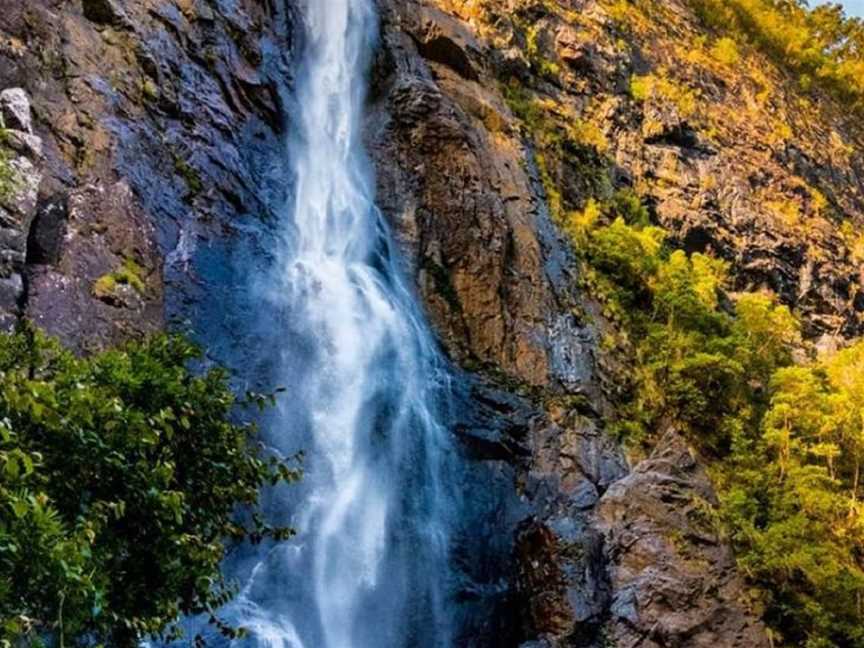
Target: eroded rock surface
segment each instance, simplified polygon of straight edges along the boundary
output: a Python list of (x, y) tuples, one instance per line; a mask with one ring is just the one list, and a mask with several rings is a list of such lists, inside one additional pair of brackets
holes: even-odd
[(0, 142), (0, 328), (7, 331), (13, 328), (18, 321), (25, 297), (25, 283), (24, 278), (28, 236), (37, 211), (38, 193), (42, 178), (42, 141), (32, 134), (32, 122), (30, 100), (27, 94), (20, 88), (10, 88), (0, 92), (0, 108), (3, 130)]
[(603, 534), (613, 595), (609, 607), (611, 619), (607, 636), (615, 645), (656, 647), (674, 645), (680, 646), (737, 648), (770, 646), (765, 628), (747, 604), (748, 588), (737, 571), (734, 556), (724, 544), (712, 519), (715, 496), (709, 478), (684, 440), (671, 430), (659, 443), (649, 458), (638, 464), (628, 476), (614, 483), (604, 495), (597, 508), (598, 529)]
[[(6, 294), (14, 292), (18, 310), (75, 348), (99, 348), (161, 327), (168, 321), (191, 324), (205, 337), (230, 340), (232, 293), (245, 294), (250, 288), (231, 262), (256, 245), (254, 231), (239, 235), (246, 221), (265, 219), (284, 202), (284, 98), (291, 81), (292, 4), (251, 1), (231, 2), (199, 0), (117, 2), (113, 0), (72, 2), (0, 0), (0, 88), (0, 105), (7, 129), (6, 145), (20, 152), (23, 175), (32, 179), (28, 193), (20, 195), (14, 225), (31, 244), (14, 250), (23, 281), (4, 277), (2, 306), (8, 310)], [(32, 98), (32, 120), (22, 106), (22, 95)]]
[[(590, 348), (593, 336), (571, 312), (577, 301), (566, 253), (536, 192), (537, 176), (527, 167), (523, 142), (509, 126), (509, 109), (486, 75), (477, 78), (486, 65), (466, 26), (429, 3), (409, 2), (384, 5), (384, 47), (375, 70), (376, 94), (370, 119), (369, 140), (378, 164), (379, 201), (384, 212), (395, 221), (432, 318), (451, 354), (467, 367), (487, 367), (536, 386), (554, 382), (578, 383), (581, 379), (557, 361), (564, 348)], [(460, 56), (441, 54), (459, 50)]]
[[(714, 500), (709, 479), (682, 440), (670, 436), (652, 457), (631, 468), (621, 448), (602, 428), (621, 367), (598, 349), (604, 330), (603, 315), (581, 289), (569, 245), (551, 223), (549, 204), (578, 210), (589, 196), (606, 197), (619, 188), (639, 189), (655, 220), (671, 231), (673, 242), (690, 251), (710, 251), (729, 260), (736, 284), (743, 289), (770, 288), (803, 313), (809, 337), (856, 334), (862, 327), (861, 276), (850, 243), (840, 236), (835, 214), (861, 224), (860, 155), (846, 157), (842, 187), (824, 187), (816, 172), (830, 163), (819, 151), (832, 138), (854, 143), (855, 129), (828, 116), (810, 117), (835, 124), (833, 135), (797, 124), (785, 142), (772, 141), (777, 106), (801, 121), (794, 101), (780, 96), (748, 113), (749, 126), (738, 117), (708, 133), (705, 124), (737, 112), (745, 75), (733, 75), (737, 86), (725, 87), (721, 69), (684, 66), (671, 34), (696, 34), (695, 18), (680, 1), (663, 6), (664, 20), (639, 28), (625, 44), (609, 3), (586, 0), (558, 5), (524, 1), (413, 0), (384, 3), (383, 46), (376, 63), (368, 137), (378, 170), (380, 205), (395, 225), (433, 322), (455, 361), (501, 391), (519, 394), (519, 408), (495, 401), (500, 416), (523, 424), (475, 427), (461, 439), (484, 462), (503, 462), (513, 467), (523, 511), (513, 529), (512, 571), (496, 613), (518, 621), (505, 634), (469, 645), (523, 646), (763, 646), (768, 640), (757, 611), (746, 605), (746, 590), (729, 549), (698, 515), (709, 516)], [(540, 170), (524, 125), (504, 95), (515, 78), (577, 124), (592, 141), (557, 165), (548, 159)], [(633, 76), (663, 75), (677, 61), (676, 71), (699, 88), (693, 93), (715, 102), (726, 113), (705, 115), (657, 90), (636, 101), (629, 90)], [(786, 154), (795, 147), (809, 150), (809, 167), (788, 164)], [(776, 211), (783, 199), (793, 204), (800, 221), (786, 223)], [(766, 65), (771, 84), (783, 87), (782, 74)], [(836, 212), (816, 208), (820, 194)], [(562, 195), (548, 196), (549, 176)]]
[[(785, 92), (782, 74), (765, 62), (762, 81), (709, 62), (683, 66), (681, 47), (699, 34), (692, 15), (679, 0), (654, 4), (659, 14), (628, 28), (612, 15), (610, 2), (595, 0), (381, 0), (382, 38), (375, 64), (366, 138), (377, 169), (379, 203), (398, 235), (407, 263), (445, 350), (466, 374), (457, 376), (455, 432), (474, 468), (463, 485), (465, 522), (454, 542), (462, 646), (479, 648), (763, 646), (766, 637), (754, 611), (747, 608), (732, 556), (701, 516), (714, 495), (697, 459), (674, 435), (632, 470), (622, 450), (603, 428), (617, 374), (602, 351), (603, 315), (581, 288), (568, 239), (553, 225), (552, 203), (578, 210), (589, 196), (623, 188), (639, 189), (659, 221), (686, 250), (709, 250), (729, 260), (739, 288), (769, 287), (803, 314), (810, 339), (864, 332), (861, 260), (839, 222), (861, 229), (864, 208), (861, 135), (839, 115), (822, 113)], [(212, 357), (234, 368), (237, 386), (272, 388), (271, 353), (298, 337), (269, 305), (267, 275), (278, 236), (273, 225), (291, 193), (284, 133), (290, 123), (296, 12), (292, 0), (0, 0), (0, 103), (13, 186), (0, 200), (0, 326), (28, 317), (82, 352), (165, 326), (194, 329)], [(528, 86), (590, 133), (592, 142), (558, 164), (537, 159), (524, 125), (505, 100), (506, 83)], [(657, 90), (636, 102), (630, 90), (632, 76), (671, 72), (722, 113), (703, 114)], [(562, 196), (549, 195), (549, 176)]]

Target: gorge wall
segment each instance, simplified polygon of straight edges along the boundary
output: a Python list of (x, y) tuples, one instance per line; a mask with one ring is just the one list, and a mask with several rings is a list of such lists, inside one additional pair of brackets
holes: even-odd
[[(830, 102), (808, 103), (772, 63), (755, 55), (737, 67), (691, 57), (703, 30), (682, 0), (658, 3), (653, 13), (626, 3), (596, 0), (381, 0), (382, 35), (373, 71), (366, 139), (378, 170), (378, 203), (392, 224), (435, 329), (458, 371), (455, 431), (475, 470), (460, 487), (466, 511), (454, 548), (463, 628), (460, 646), (768, 646), (768, 639), (730, 550), (699, 514), (715, 495), (698, 455), (671, 429), (649, 457), (629, 457), (603, 427), (627, 367), (603, 345), (610, 323), (582, 285), (570, 241), (554, 226), (554, 210), (621, 187), (636, 188), (680, 246), (728, 259), (737, 289), (769, 287), (803, 314), (807, 337), (823, 347), (864, 331), (864, 276), (857, 234), (864, 223), (864, 142), (858, 129)], [(33, 110), (31, 127), (19, 92), (1, 94), (9, 154), (20, 181), (2, 204), (0, 304), (6, 326), (25, 316), (82, 352), (168, 325), (193, 330), (212, 360), (234, 367), (239, 388), (271, 384), (269, 357), (250, 351), (278, 342), (253, 282), (271, 260), (274, 212), (287, 194), (285, 125), (292, 120), (291, 94), (297, 6), (290, 0), (32, 0), (0, 0), (0, 88), (22, 88)], [(541, 158), (508, 89), (514, 81), (540, 95), (560, 117), (581, 125), (586, 145), (560, 162)], [(683, 79), (691, 94), (656, 92), (640, 102), (629, 86), (634, 74)], [(260, 314), (252, 323), (247, 315), (253, 303)]]

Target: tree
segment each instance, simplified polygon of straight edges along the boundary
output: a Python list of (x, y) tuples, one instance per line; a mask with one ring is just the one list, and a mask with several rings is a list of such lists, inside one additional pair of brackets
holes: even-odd
[(825, 425), (830, 428), (844, 451), (844, 459), (848, 465), (851, 473), (849, 484), (852, 500), (857, 503), (861, 486), (862, 459), (864, 461), (864, 343), (860, 343), (840, 352), (828, 360), (825, 367), (829, 395), (830, 414)]
[(864, 582), (860, 551), (864, 538), (863, 510), (858, 500), (861, 459), (861, 414), (864, 380), (864, 342), (808, 366), (788, 366), (776, 371), (770, 385), (770, 405), (761, 422), (762, 437), (750, 440), (740, 438), (720, 475), (724, 517), (745, 572), (765, 589), (768, 621), (783, 630), (790, 645), (864, 647), (864, 626), (860, 623)]
[[(254, 426), (233, 422), (235, 402), (223, 370), (215, 369), (196, 377), (187, 366), (201, 357), (198, 349), (181, 337), (164, 335), (84, 359), (76, 358), (33, 329), (0, 337), (0, 645), (25, 637), (34, 642), (50, 636), (67, 646), (107, 642), (120, 648), (132, 648), (146, 635), (174, 636), (179, 615), (212, 612), (232, 596), (232, 587), (219, 573), (226, 542), (288, 537), (289, 530), (271, 527), (256, 513), (245, 527), (233, 515), (237, 506), (255, 508), (261, 486), (294, 480), (298, 473), (281, 460), (262, 457), (253, 442)], [(267, 399), (252, 395), (251, 401), (262, 405)]]

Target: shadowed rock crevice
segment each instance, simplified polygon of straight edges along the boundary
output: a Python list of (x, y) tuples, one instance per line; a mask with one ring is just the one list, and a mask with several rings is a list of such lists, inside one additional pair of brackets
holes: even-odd
[(68, 228), (68, 211), (67, 196), (62, 194), (42, 198), (38, 204), (36, 214), (28, 235), (26, 261), (27, 265), (55, 265), (61, 260), (63, 244)]

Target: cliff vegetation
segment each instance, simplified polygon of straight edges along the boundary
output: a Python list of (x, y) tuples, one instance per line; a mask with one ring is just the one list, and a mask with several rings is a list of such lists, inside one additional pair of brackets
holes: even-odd
[(864, 581), (860, 550), (864, 543), (861, 471), (864, 429), (864, 341), (832, 354), (802, 356), (800, 322), (769, 292), (728, 293), (727, 267), (723, 262), (701, 253), (687, 254), (664, 243), (665, 231), (647, 224), (647, 212), (631, 200), (600, 207), (593, 203), (571, 219), (570, 230), (583, 253), (592, 291), (601, 298), (609, 318), (619, 323), (620, 339), (612, 342), (633, 360), (629, 389), (612, 424), (635, 451), (650, 448), (669, 425), (683, 430), (708, 461), (722, 501), (718, 511), (705, 506), (705, 524), (719, 529), (736, 547), (741, 568), (755, 586), (751, 604), (761, 610), (779, 645), (814, 646), (864, 646), (864, 629), (860, 621)]
[[(479, 17), (493, 39), (513, 31), (527, 41), (530, 77), (503, 76), (504, 95), (531, 141), (551, 215), (569, 236), (580, 260), (583, 285), (600, 302), (600, 319), (608, 323), (603, 353), (618, 360), (616, 407), (606, 424), (629, 446), (632, 458), (646, 457), (670, 428), (684, 432), (708, 466), (719, 496), (719, 507), (704, 503), (702, 524), (732, 542), (740, 569), (751, 585), (746, 605), (765, 620), (772, 644), (805, 647), (864, 646), (864, 553), (861, 467), (864, 433), (864, 341), (857, 341), (857, 327), (829, 344), (814, 344), (813, 320), (799, 293), (794, 297), (772, 282), (741, 280), (741, 257), (728, 251), (730, 243), (701, 227), (700, 241), (685, 231), (687, 205), (677, 204), (674, 218), (663, 204), (671, 186), (686, 184), (672, 150), (685, 149), (697, 159), (716, 155), (716, 148), (740, 146), (743, 133), (757, 137), (764, 150), (799, 147), (813, 135), (795, 116), (808, 114), (820, 123), (842, 123), (841, 113), (862, 114), (864, 95), (864, 21), (846, 18), (837, 4), (808, 8), (806, 3), (781, 0), (688, 0), (684, 4), (701, 24), (697, 30), (673, 7), (638, 0), (603, 3), (618, 32), (637, 40), (644, 58), (627, 79), (626, 94), (643, 112), (639, 137), (664, 148), (660, 169), (631, 178), (619, 166), (624, 161), (621, 108), (604, 103), (606, 89), (585, 91), (563, 66), (562, 34), (544, 50), (532, 45), (542, 28), (527, 27), (532, 11), (551, 24), (578, 24), (587, 32), (592, 22), (556, 3), (524, 5), (524, 13), (506, 19), (488, 2)], [(775, 229), (791, 231), (816, 256), (822, 233), (830, 230), (852, 262), (860, 264), (860, 221), (831, 185), (799, 177), (797, 195), (784, 192), (776, 181), (758, 182), (754, 209), (769, 214)], [(758, 89), (743, 109), (721, 88), (751, 84)], [(729, 177), (707, 175), (699, 168), (699, 193), (712, 195)], [(709, 204), (693, 200), (689, 209), (725, 209), (712, 197)], [(587, 41), (575, 66), (592, 65)], [(620, 40), (609, 47), (622, 53), (628, 47)], [(847, 132), (859, 139), (860, 128), (852, 123)]]
[[(20, 333), (0, 336), (0, 646), (109, 646), (133, 648), (150, 635), (172, 640), (182, 636), (176, 623), (183, 614), (206, 614), (228, 638), (241, 632), (219, 621), (217, 609), (233, 597), (235, 586), (224, 579), (219, 569), (229, 543), (287, 538), (291, 530), (269, 526), (255, 511), (261, 486), (293, 481), (298, 473), (285, 462), (260, 456), (253, 439), (254, 427), (234, 422), (232, 413), (237, 403), (220, 369), (194, 376), (188, 365), (201, 359), (198, 349), (178, 336), (158, 336), (84, 359), (77, 358), (41, 333), (27, 327)], [(264, 406), (270, 399), (252, 394), (248, 404)], [(234, 512), (239, 505), (249, 506), (250, 514), (239, 520)], [(184, 646), (196, 640), (186, 636)]]

